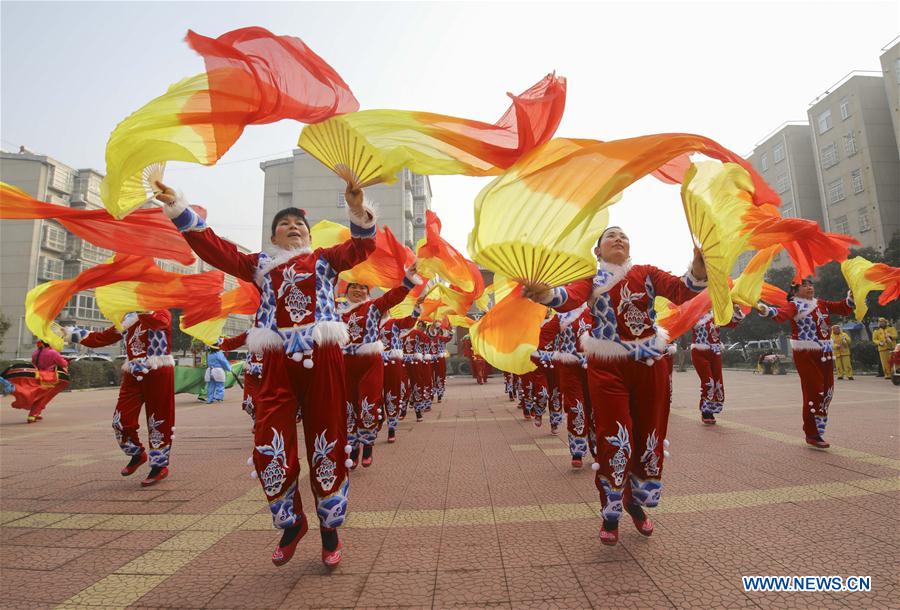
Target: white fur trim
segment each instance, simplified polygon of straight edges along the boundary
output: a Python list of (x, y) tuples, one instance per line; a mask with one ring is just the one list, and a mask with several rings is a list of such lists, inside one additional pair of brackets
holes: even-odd
[(71, 326), (64, 326), (63, 329), (64, 334), (63, 338), (65, 342), (70, 343), (79, 343), (76, 336), (74, 338), (73, 334), (77, 327)]
[(591, 358), (604, 361), (621, 360), (625, 360), (629, 357), (628, 352), (625, 347), (613, 341), (598, 339), (590, 336), (586, 333), (582, 335), (580, 340), (584, 353)]
[(258, 327), (253, 327), (248, 332), (246, 342), (246, 346), (251, 352), (262, 353), (269, 350), (278, 350), (280, 351), (284, 349), (284, 339), (276, 332), (268, 328)]
[(405, 357), (407, 357), (414, 361), (418, 362), (419, 361), (423, 361), (424, 359), (422, 354), (405, 354)]
[(346, 345), (349, 341), (349, 335), (346, 326), (343, 322), (333, 321), (320, 321), (315, 324), (313, 332), (313, 340), (316, 345), (331, 345), (336, 344), (342, 346)]
[(580, 364), (580, 359), (577, 354), (566, 353), (562, 352), (555, 352), (552, 358), (555, 361), (564, 364)]
[(608, 292), (624, 278), (633, 265), (630, 258), (621, 265), (612, 264), (601, 260), (597, 271), (605, 270), (613, 275), (602, 285), (593, 287), (588, 303), (593, 304), (602, 295)]
[(694, 326), (695, 328), (699, 328), (703, 326), (712, 319), (713, 313), (710, 311), (705, 314), (698, 320)]
[(678, 349), (676, 344), (673, 343), (668, 345), (666, 350), (666, 354), (671, 356), (677, 353), (677, 349)]
[(123, 330), (126, 330), (135, 324), (139, 321), (139, 315), (134, 312), (130, 312), (124, 316), (121, 323)]
[(151, 201), (161, 206), (166, 216), (171, 219), (174, 219), (181, 215), (187, 208), (188, 204), (182, 192), (177, 190), (174, 203), (168, 204), (161, 201), (154, 196)]
[(695, 277), (692, 272), (691, 265), (689, 265), (684, 277), (687, 281), (686, 283), (689, 287), (694, 286), (692, 287), (703, 288), (708, 286), (708, 280), (701, 280)]
[(403, 359), (403, 354), (402, 350), (398, 349), (393, 349), (386, 352), (388, 358), (395, 361), (399, 361)]
[(790, 342), (792, 351), (823, 351), (823, 345), (827, 345), (831, 343), (831, 340), (822, 341), (822, 343), (815, 341), (790, 339)]
[(711, 346), (708, 344), (704, 344), (692, 343), (690, 347), (690, 349), (694, 350), (703, 351), (707, 351), (711, 349)]
[(348, 205), (348, 217), (351, 222), (362, 229), (368, 229), (375, 226), (377, 218), (375, 204), (366, 198), (363, 204), (364, 216), (358, 216)]
[(380, 340), (375, 342), (362, 344), (353, 354), (362, 356), (366, 355), (381, 354), (384, 350), (384, 345)]
[(128, 372), (128, 366), (130, 362), (142, 362), (148, 369), (153, 370), (160, 368), (173, 367), (175, 366), (174, 356), (170, 355), (165, 355), (161, 356), (152, 356), (144, 358), (139, 358), (125, 361), (122, 366), (123, 372)]
[(406, 270), (405, 275), (407, 279), (411, 282), (416, 285), (420, 285), (424, 283), (423, 278), (417, 273), (410, 273), (410, 270)]
[(805, 299), (795, 296), (793, 299), (798, 312), (794, 317), (795, 322), (808, 317), (817, 307), (817, 298), (809, 299)]
[(292, 249), (285, 249), (277, 247), (273, 245), (267, 252), (271, 258), (262, 265), (258, 267), (254, 274), (254, 279), (257, 285), (260, 285), (264, 276), (269, 274), (273, 269), (289, 261), (295, 257), (312, 253), (311, 248), (307, 247)]

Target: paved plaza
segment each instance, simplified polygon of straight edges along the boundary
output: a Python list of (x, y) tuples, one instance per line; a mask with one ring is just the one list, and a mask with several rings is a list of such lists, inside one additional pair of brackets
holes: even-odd
[[(418, 425), (411, 416), (401, 423), (398, 444), (377, 443), (373, 468), (353, 472), (343, 563), (331, 573), (321, 564), (319, 537), (313, 529), (288, 565), (276, 569), (269, 560), (278, 536), (247, 462), (252, 446), (249, 418), (240, 410), (240, 388), (227, 390), (225, 404), (207, 406), (184, 394), (176, 397), (177, 420), (170, 477), (149, 490), (138, 485), (147, 468), (127, 480), (118, 473), (127, 460), (116, 447), (110, 426), (115, 389), (66, 393), (51, 404), (42, 423), (25, 425), (26, 412), (0, 407), (0, 559), (0, 608), (106, 607), (111, 608), (494, 607), (601, 608), (833, 607), (898, 608), (900, 548), (900, 389), (872, 376), (838, 382), (827, 434), (830, 451), (810, 450), (803, 442), (799, 410), (800, 388), (796, 375), (773, 377), (726, 370), (727, 409), (713, 429), (701, 425), (697, 409), (698, 380), (692, 371), (674, 374), (674, 397), (662, 505), (651, 512), (657, 531), (646, 540), (624, 519), (620, 544), (612, 549), (599, 544), (599, 503), (588, 461), (582, 470), (571, 470), (564, 438), (523, 420), (503, 394), (502, 377), (480, 387), (467, 377), (449, 380), (446, 399)], [(741, 575), (859, 575), (872, 577), (871, 593), (744, 593)], [(305, 507), (311, 506), (309, 488), (303, 485)]]

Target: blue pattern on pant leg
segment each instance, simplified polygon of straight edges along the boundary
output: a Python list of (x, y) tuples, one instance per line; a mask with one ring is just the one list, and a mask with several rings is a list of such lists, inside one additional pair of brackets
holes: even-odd
[(582, 436), (576, 436), (570, 433), (569, 432), (568, 437), (569, 448), (572, 458), (579, 459), (584, 457), (588, 452), (588, 443), (586, 438)]
[(298, 485), (295, 481), (282, 496), (276, 500), (270, 502), (270, 510), (272, 513), (274, 527), (281, 529), (289, 528), (295, 525), (298, 521), (299, 517), (294, 511), (294, 496)]
[(356, 436), (356, 443), (368, 446), (372, 446), (377, 438), (377, 432), (374, 430), (370, 430), (363, 428), (358, 428)]
[(169, 455), (171, 446), (166, 446), (154, 449), (150, 449), (149, 454), (149, 462), (151, 467), (164, 467), (168, 465), (169, 461)]
[(563, 417), (561, 412), (550, 412), (550, 422), (551, 426), (559, 426), (562, 422)]
[(600, 478), (600, 484), (606, 496), (606, 505), (602, 507), (601, 516), (604, 520), (610, 520), (617, 523), (623, 512), (623, 504), (622, 500), (623, 494), (623, 488), (614, 489), (606, 478)]
[(323, 498), (317, 499), (317, 513), (320, 519), (321, 526), (329, 528), (335, 528), (342, 525), (346, 516), (348, 502), (349, 484), (349, 476), (339, 490), (332, 494)]
[(632, 496), (637, 503), (646, 508), (653, 508), (657, 506), (660, 499), (662, 488), (661, 480), (655, 479), (642, 480), (630, 472), (629, 477), (631, 484), (631, 488)]

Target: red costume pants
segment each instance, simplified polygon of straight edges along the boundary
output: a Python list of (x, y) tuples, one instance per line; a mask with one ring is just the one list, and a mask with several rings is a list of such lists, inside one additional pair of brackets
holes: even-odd
[(293, 360), (280, 351), (268, 350), (263, 355), (263, 376), (256, 408), (254, 465), (270, 506), (275, 527), (288, 528), (298, 523), (303, 513), (298, 484), (299, 466), (296, 415), (298, 403), (302, 406), (304, 434), (310, 482), (321, 527), (332, 528), (340, 526), (346, 516), (349, 481), (346, 463), (347, 444), (343, 353), (338, 345), (326, 345), (313, 348), (313, 368), (305, 368), (302, 363)]
[(261, 385), (261, 379), (255, 375), (249, 373), (244, 375), (243, 384), (243, 392), (242, 409), (251, 417), (255, 425), (256, 411), (256, 406)]
[(360, 445), (374, 445), (383, 416), (382, 406), (384, 383), (384, 366), (382, 352), (373, 354), (357, 355), (347, 354), (344, 358), (346, 378), (347, 400), (346, 411), (348, 442), (353, 447)]
[(404, 396), (406, 392), (407, 378), (406, 369), (401, 362), (388, 361), (384, 365), (383, 402), (389, 430), (396, 430), (401, 413), (405, 415)]
[(411, 394), (410, 403), (418, 415), (432, 404), (432, 378), (431, 367), (428, 363), (421, 361), (414, 361), (406, 365), (407, 371), (409, 375), (411, 388)]
[(645, 507), (655, 507), (660, 500), (664, 441), (668, 421), (670, 397), (670, 369), (665, 359), (656, 361), (651, 365), (631, 360), (602, 361), (591, 358), (587, 372), (587, 382), (591, 402), (597, 443), (597, 462), (599, 466), (595, 476), (595, 482), (600, 494), (603, 520), (617, 521), (623, 512), (624, 503), (634, 502)]
[(446, 372), (446, 360), (442, 354), (433, 361), (434, 373), (434, 382), (436, 400), (441, 401), (445, 392)]
[(829, 407), (833, 396), (834, 382), (833, 360), (820, 350), (793, 350), (793, 356), (797, 371), (800, 377), (803, 401), (802, 413), (803, 417), (803, 429), (807, 438), (814, 438), (823, 436), (827, 425)]
[(722, 412), (725, 397), (722, 370), (722, 355), (710, 349), (702, 349), (692, 348), (691, 353), (692, 361), (696, 372), (700, 380), (700, 395), (699, 408), (702, 413), (716, 414)]
[(169, 365), (145, 372), (139, 379), (129, 372), (124, 372), (112, 423), (117, 442), (124, 453), (130, 456), (138, 455), (145, 450), (138, 435), (140, 408), (146, 404), (146, 416), (150, 448), (149, 461), (151, 466), (163, 467), (168, 465), (175, 417), (174, 400), (174, 368)]
[(592, 420), (591, 414), (585, 403), (584, 389), (585, 381), (585, 372), (580, 363), (557, 363), (556, 368), (558, 376), (562, 407), (565, 412), (567, 421), (568, 443), (572, 459), (581, 459), (589, 453), (589, 438)]

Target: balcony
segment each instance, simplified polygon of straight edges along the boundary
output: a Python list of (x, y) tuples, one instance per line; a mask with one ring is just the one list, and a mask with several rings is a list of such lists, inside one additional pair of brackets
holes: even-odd
[(407, 191), (405, 194), (404, 204), (403, 205), (404, 213), (406, 218), (410, 219), (414, 217), (414, 207), (413, 198), (411, 194)]

